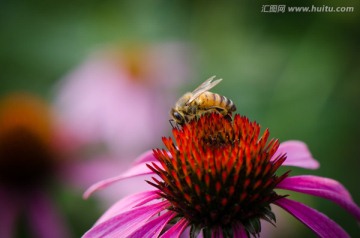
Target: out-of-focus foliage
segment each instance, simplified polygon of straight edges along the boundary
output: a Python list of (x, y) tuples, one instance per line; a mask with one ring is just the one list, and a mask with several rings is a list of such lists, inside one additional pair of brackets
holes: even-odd
[[(171, 41), (183, 42), (191, 46), (195, 69), (194, 78), (184, 80), (184, 85), (173, 92), (177, 96), (192, 89), (209, 76), (216, 75), (225, 80), (213, 90), (232, 99), (237, 106), (238, 112), (258, 121), (264, 128), (269, 126), (271, 135), (281, 140), (298, 139), (305, 141), (321, 164), (321, 168), (313, 173), (340, 181), (348, 188), (356, 202), (360, 202), (359, 176), (360, 160), (358, 151), (360, 144), (360, 53), (360, 6), (358, 1), (345, 0), (341, 1), (206, 1), (70, 1), (54, 2), (5, 0), (0, 3), (0, 96), (15, 90), (30, 91), (50, 99), (56, 82), (83, 61), (90, 53), (107, 46), (126, 47), (133, 44), (144, 43), (150, 44)], [(93, 224), (87, 213), (94, 207), (92, 202), (84, 202), (77, 198), (70, 202), (74, 195), (64, 189), (58, 197), (58, 204), (69, 216), (74, 235), (78, 237)], [(262, 6), (274, 4), (292, 6), (353, 6), (355, 10), (351, 13), (261, 13)], [(354, 219), (336, 206), (320, 199), (302, 198), (337, 222), (354, 237), (360, 232)], [(294, 231), (290, 231), (292, 237), (311, 237), (311, 233), (297, 221), (291, 220)], [(85, 219), (73, 219), (72, 215), (74, 207)], [(294, 169), (293, 174), (308, 172)]]

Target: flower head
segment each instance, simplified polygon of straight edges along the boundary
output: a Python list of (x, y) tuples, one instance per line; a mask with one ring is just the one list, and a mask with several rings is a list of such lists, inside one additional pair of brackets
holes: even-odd
[[(290, 165), (313, 169), (320, 165), (313, 159), (305, 144), (297, 141), (291, 141), (280, 144), (276, 139), (269, 139), (269, 131), (265, 130), (260, 137), (260, 126), (255, 122), (250, 122), (248, 118), (237, 115), (230, 121), (217, 113), (203, 115), (197, 120), (192, 121), (182, 127), (173, 129), (174, 139), (162, 138), (167, 149), (158, 149), (144, 156), (125, 174), (97, 183), (87, 191), (85, 196), (118, 180), (144, 174), (156, 174), (149, 183), (157, 189), (130, 196), (120, 201), (107, 211), (83, 237), (100, 237), (120, 234), (124, 237), (141, 237), (145, 234), (149, 237), (177, 237), (186, 232), (192, 237), (196, 237), (201, 232), (204, 237), (238, 237), (259, 236), (261, 231), (261, 219), (275, 224), (277, 216), (272, 212), (270, 204), (274, 204), (286, 210), (321, 237), (347, 237), (347, 233), (333, 221), (321, 213), (301, 203), (288, 199), (286, 193), (282, 193), (276, 189), (286, 189), (318, 196), (334, 201), (360, 220), (360, 209), (352, 200), (346, 189), (335, 180), (313, 176), (299, 176), (289, 177), (289, 172), (278, 175), (277, 170), (282, 165)], [(190, 226), (190, 231), (184, 229)]]
[(154, 178), (154, 182), (149, 182), (161, 191), (159, 195), (169, 201), (171, 205), (168, 209), (175, 211), (178, 215), (189, 220), (194, 227), (212, 230), (219, 226), (230, 235), (234, 225), (243, 225), (249, 233), (256, 234), (260, 232), (260, 218), (265, 219), (271, 222), (275, 222), (275, 217), (269, 205), (282, 197), (273, 190), (287, 175), (286, 173), (279, 177), (275, 173), (287, 157), (283, 154), (272, 160), (271, 159), (280, 145), (277, 140), (271, 140), (268, 144), (269, 130), (265, 131), (259, 139), (260, 127), (256, 122), (251, 122), (245, 117), (235, 116), (233, 124), (217, 113), (202, 117), (198, 122), (193, 121), (185, 126), (180, 130), (173, 131), (177, 147), (171, 138), (163, 138), (167, 150), (155, 150), (154, 154), (161, 164), (161, 168), (155, 164), (148, 166), (152, 171), (158, 175), (162, 180)]

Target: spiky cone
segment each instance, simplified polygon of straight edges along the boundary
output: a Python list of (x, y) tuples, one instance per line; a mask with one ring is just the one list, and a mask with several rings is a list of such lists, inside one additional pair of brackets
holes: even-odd
[(153, 163), (148, 167), (162, 179), (153, 178), (154, 182), (148, 182), (160, 190), (160, 195), (171, 203), (170, 209), (191, 222), (193, 230), (204, 229), (205, 234), (211, 234), (210, 230), (220, 226), (226, 234), (231, 234), (233, 226), (237, 223), (243, 225), (248, 233), (255, 235), (261, 231), (260, 220), (262, 218), (271, 222), (275, 222), (275, 216), (271, 211), (270, 204), (282, 197), (273, 192), (276, 185), (286, 177), (287, 173), (279, 177), (274, 174), (287, 157), (283, 154), (278, 156), (275, 160), (271, 160), (279, 146), (279, 142), (274, 139), (267, 143), (269, 132), (267, 129), (259, 139), (260, 127), (256, 122), (250, 122), (247, 118), (236, 115), (233, 124), (218, 114), (211, 114), (202, 117), (197, 121), (192, 121), (181, 129), (173, 129), (176, 146), (171, 138), (162, 138), (167, 150), (154, 150), (154, 156), (161, 162), (161, 167)]
[[(145, 174), (156, 174), (149, 183), (158, 190), (136, 194), (121, 200), (106, 212), (83, 237), (97, 237), (122, 235), (124, 237), (176, 237), (187, 232), (190, 237), (196, 237), (202, 232), (203, 237), (240, 237), (259, 236), (261, 231), (261, 219), (275, 224), (277, 216), (272, 212), (270, 204), (278, 205), (286, 210), (310, 228), (321, 237), (348, 237), (347, 233), (337, 224), (321, 213), (302, 204), (286, 198), (287, 194), (278, 194), (277, 188), (291, 190), (326, 198), (337, 203), (360, 220), (360, 210), (342, 185), (333, 180), (314, 176), (302, 176), (288, 177), (289, 172), (279, 175), (275, 174), (281, 165), (290, 165), (313, 169), (320, 165), (312, 157), (305, 144), (298, 141), (291, 141), (280, 144), (276, 139), (269, 140), (269, 132), (267, 128), (260, 137), (260, 125), (243, 116), (235, 115), (231, 122), (217, 113), (202, 115), (198, 120), (194, 120), (180, 128), (173, 128), (173, 138), (162, 138), (166, 149), (157, 149), (150, 153), (143, 155), (127, 173), (95, 184), (85, 194), (86, 198), (92, 192), (122, 179)], [(190, 226), (190, 231), (184, 230)]]

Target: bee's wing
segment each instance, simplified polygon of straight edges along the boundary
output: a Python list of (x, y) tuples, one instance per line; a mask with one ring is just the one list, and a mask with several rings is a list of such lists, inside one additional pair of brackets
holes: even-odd
[(192, 96), (191, 97), (187, 102), (188, 105), (190, 103), (198, 97), (203, 93), (206, 91), (210, 90), (212, 88), (222, 81), (222, 79), (220, 79), (214, 80), (216, 76), (212, 76), (212, 77), (208, 79), (199, 86), (192, 92)]

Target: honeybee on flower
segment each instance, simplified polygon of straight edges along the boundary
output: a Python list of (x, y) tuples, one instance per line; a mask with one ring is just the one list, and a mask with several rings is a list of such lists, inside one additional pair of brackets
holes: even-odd
[(188, 92), (179, 98), (174, 107), (171, 109), (170, 114), (172, 118), (170, 122), (174, 121), (177, 124), (181, 126), (195, 118), (199, 117), (203, 114), (210, 113), (214, 112), (219, 113), (228, 118), (231, 118), (231, 113), (236, 111), (236, 107), (232, 100), (229, 99), (224, 96), (214, 93), (208, 91), (222, 81), (221, 79), (214, 80), (216, 76), (213, 76), (205, 81), (192, 92)]

